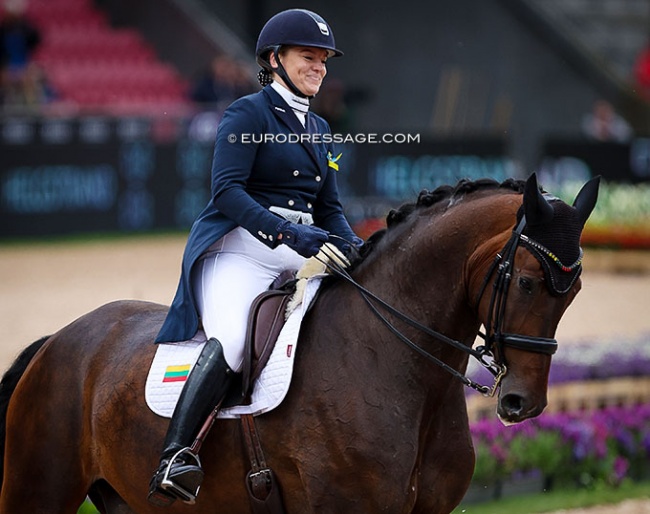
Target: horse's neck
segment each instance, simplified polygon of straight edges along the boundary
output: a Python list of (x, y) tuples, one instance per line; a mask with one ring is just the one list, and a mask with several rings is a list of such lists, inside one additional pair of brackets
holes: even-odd
[[(438, 226), (431, 226), (431, 220), (423, 218), (395, 229), (377, 249), (379, 253), (357, 268), (353, 276), (360, 284), (395, 308), (416, 321), (441, 333), (469, 345), (473, 342), (478, 326), (475, 314), (467, 302), (464, 283), (464, 269), (465, 261), (470, 252), (470, 245), (463, 234), (459, 234), (453, 223), (440, 222)], [(403, 343), (378, 317), (357, 290), (344, 284), (336, 284), (320, 301), (317, 309), (320, 325), (329, 327), (323, 337), (331, 337), (341, 324), (347, 330), (334, 336), (345, 341), (341, 352), (367, 357), (370, 347), (373, 358), (393, 369), (396, 376), (386, 377), (392, 384), (391, 394), (404, 395), (406, 390), (412, 390), (414, 382), (420, 383), (417, 394), (428, 395), (428, 388), (443, 390), (452, 377)], [(463, 369), (466, 363), (466, 355), (399, 321), (377, 304), (378, 311), (416, 344), (454, 367)]]
[(463, 325), (458, 324), (458, 318), (466, 317), (470, 310), (466, 299), (465, 278), (465, 262), (471, 252), (471, 244), (453, 223), (442, 221), (436, 227), (436, 220), (424, 217), (403, 227), (397, 228), (392, 240), (381, 248), (381, 253), (365, 266), (360, 268), (355, 276), (366, 287), (398, 309), (422, 323), (452, 337), (462, 337)]
[[(515, 220), (515, 213), (521, 202), (521, 196), (512, 194), (479, 194), (437, 215), (432, 213), (433, 209), (423, 210), (415, 219), (405, 222), (404, 226), (393, 228), (379, 248), (379, 254), (359, 268), (354, 276), (360, 283), (399, 310), (421, 323), (447, 336), (469, 345), (473, 343), (480, 324), (474, 307), (477, 277), (482, 281), (487, 270), (485, 263), (475, 266), (473, 262), (479, 252), (486, 262), (491, 262), (499, 248), (484, 244), (485, 241), (505, 241)], [(452, 364), (464, 364), (464, 355), (440, 343), (432, 349), (442, 355), (451, 354)], [(431, 346), (431, 339), (427, 336), (410, 331), (416, 341)], [(366, 305), (366, 318), (373, 316)]]
[[(373, 312), (358, 290), (343, 281), (337, 281), (324, 288), (313, 313), (307, 319), (300, 336), (306, 341), (301, 350), (302, 365), (298, 373), (296, 386), (301, 392), (295, 395), (296, 408), (311, 412), (324, 424), (327, 419), (346, 420), (338, 429), (351, 433), (388, 434), (400, 440), (416, 440), (427, 438), (437, 414), (443, 413), (448, 420), (451, 412), (463, 422), (462, 382), (403, 343)], [(391, 229), (372, 254), (352, 273), (355, 280), (404, 314), (445, 335), (469, 345), (474, 341), (479, 322), (467, 292), (467, 262), (483, 238), (495, 236), (487, 233), (491, 222), (451, 216), (427, 219), (424, 212), (420, 218)], [(405, 324), (378, 305), (379, 312), (409, 339), (442, 361), (463, 372), (467, 362), (467, 355)], [(374, 442), (372, 434), (367, 438)]]

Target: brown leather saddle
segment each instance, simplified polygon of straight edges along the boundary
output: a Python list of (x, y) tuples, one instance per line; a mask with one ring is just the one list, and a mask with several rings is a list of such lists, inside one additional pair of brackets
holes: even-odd
[(280, 333), (286, 321), (286, 312), (287, 306), (296, 290), (296, 283), (295, 272), (285, 271), (276, 279), (268, 290), (260, 294), (253, 302), (250, 309), (244, 352), (245, 357), (242, 372), (242, 386), (241, 390), (244, 400), (249, 398), (254, 383), (267, 363)]

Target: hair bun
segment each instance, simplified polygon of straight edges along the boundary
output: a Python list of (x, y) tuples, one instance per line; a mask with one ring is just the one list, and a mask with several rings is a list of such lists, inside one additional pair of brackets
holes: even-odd
[(271, 74), (268, 70), (264, 69), (261, 69), (258, 73), (257, 77), (258, 81), (262, 87), (264, 87), (272, 83), (273, 81)]

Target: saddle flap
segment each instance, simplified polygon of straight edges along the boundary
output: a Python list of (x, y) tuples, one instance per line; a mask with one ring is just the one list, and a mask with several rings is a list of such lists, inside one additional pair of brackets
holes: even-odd
[(242, 392), (245, 398), (250, 392), (250, 388), (268, 361), (276, 341), (286, 321), (285, 315), (288, 304), (295, 290), (295, 281), (292, 274), (288, 280), (286, 276), (281, 280), (275, 282), (280, 284), (280, 289), (270, 289), (260, 294), (251, 304), (245, 344), (245, 357), (242, 372)]

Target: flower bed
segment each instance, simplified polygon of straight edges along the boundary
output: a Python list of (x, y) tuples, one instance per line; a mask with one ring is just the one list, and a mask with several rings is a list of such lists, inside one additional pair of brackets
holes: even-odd
[(473, 484), (489, 486), (516, 476), (529, 476), (536, 473), (544, 477), (544, 487), (588, 486), (597, 483), (619, 484), (624, 478), (645, 479), (650, 478), (650, 404), (631, 407), (611, 407), (590, 413), (582, 412), (545, 414), (514, 426), (504, 427), (498, 419), (481, 420), (470, 425), (477, 456)]
[[(492, 495), (506, 494), (504, 484), (539, 477), (540, 488), (579, 486), (588, 486), (596, 483), (619, 484), (624, 478), (650, 479), (650, 402), (640, 405), (610, 406), (589, 412), (583, 411), (546, 413), (517, 425), (506, 427), (494, 416), (470, 423), (477, 458), (473, 482), (474, 489), (495, 491)], [(650, 333), (645, 333), (627, 340), (614, 339), (595, 343), (577, 342), (567, 346), (553, 358), (549, 379), (552, 388), (565, 384), (606, 384), (616, 379), (625, 378), (642, 382), (650, 376)], [(491, 374), (474, 365), (470, 371), (471, 378), (490, 384)], [(636, 391), (630, 387), (630, 395)]]

